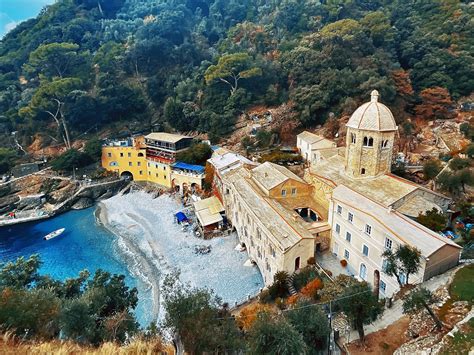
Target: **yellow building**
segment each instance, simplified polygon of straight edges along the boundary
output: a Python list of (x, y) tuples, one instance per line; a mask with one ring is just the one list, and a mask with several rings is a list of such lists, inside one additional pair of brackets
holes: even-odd
[(168, 188), (173, 188), (183, 192), (192, 188), (201, 189), (204, 176), (204, 167), (196, 165), (188, 164), (176, 161), (177, 154), (189, 148), (192, 142), (192, 138), (180, 135), (160, 132), (156, 132), (143, 137), (138, 137), (108, 142), (103, 146), (102, 153), (102, 167), (109, 171), (113, 171), (122, 177), (137, 181), (145, 181), (155, 183)]
[(146, 149), (143, 143), (143, 139), (125, 139), (122, 140), (110, 142), (103, 146), (102, 151), (102, 166), (105, 170), (116, 172), (119, 176), (129, 178), (138, 181), (148, 181), (147, 172)]

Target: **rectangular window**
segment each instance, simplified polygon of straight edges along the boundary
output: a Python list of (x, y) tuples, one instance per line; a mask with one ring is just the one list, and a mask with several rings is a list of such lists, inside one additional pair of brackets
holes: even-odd
[(132, 166), (132, 162), (128, 162), (130, 163), (127, 165)]
[(139, 175), (142, 175), (143, 173), (143, 171), (141, 169), (139, 172)]
[(147, 163), (147, 166), (150, 167), (150, 163)]
[(390, 250), (392, 249), (392, 245), (393, 243), (391, 239), (387, 238), (385, 240), (385, 247), (386, 249), (390, 249)]
[(286, 191), (287, 190), (283, 189), (281, 191), (281, 196), (285, 197), (286, 195)]
[(351, 241), (351, 233), (350, 232), (346, 232), (346, 241), (350, 243)]
[(336, 224), (335, 230), (337, 234), (340, 234), (340, 225), (338, 224)]
[(110, 152), (106, 154), (108, 155), (109, 159), (112, 155)]
[(342, 206), (338, 205), (337, 206), (337, 214), (341, 215), (342, 213)]
[(159, 178), (158, 177), (158, 173), (155, 173), (155, 177)]
[(155, 168), (158, 168), (158, 164), (155, 164)]
[(126, 156), (131, 157), (131, 153), (130, 152), (126, 154), (128, 155)]
[(294, 197), (295, 196), (297, 192), (297, 189), (296, 188), (292, 188), (291, 193)]
[(402, 285), (405, 285), (406, 283), (406, 274), (402, 273), (400, 275), (400, 281)]
[(137, 162), (137, 166), (141, 166), (141, 162)]
[(380, 287), (380, 292), (384, 294), (385, 294), (386, 290), (386, 283), (384, 281), (380, 280), (379, 289)]
[(388, 261), (385, 259), (383, 259), (382, 266), (382, 271), (385, 272), (386, 272), (387, 267), (388, 265)]
[(166, 166), (164, 166), (163, 169), (166, 170)]
[(369, 250), (368, 246), (367, 245), (363, 245), (363, 254), (364, 256), (368, 256)]
[(122, 153), (120, 153), (120, 157), (123, 157), (125, 155)]
[(345, 250), (344, 253), (344, 258), (348, 260), (350, 256), (350, 254), (348, 250)]
[(164, 175), (164, 179), (166, 179), (166, 175)]
[(352, 213), (350, 211), (348, 214), (348, 221), (352, 223), (353, 221), (353, 217), (354, 217)]
[(152, 172), (148, 171), (148, 175), (151, 175), (151, 173)]
[(370, 225), (366, 224), (365, 229), (365, 233), (369, 235), (371, 235), (371, 233), (372, 227)]

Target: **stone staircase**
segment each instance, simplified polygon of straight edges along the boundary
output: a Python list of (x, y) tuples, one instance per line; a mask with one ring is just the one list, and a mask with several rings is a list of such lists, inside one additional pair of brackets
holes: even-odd
[(297, 294), (297, 292), (294, 286), (294, 277), (295, 273), (293, 273), (288, 277), (287, 282), (288, 288), (291, 296)]

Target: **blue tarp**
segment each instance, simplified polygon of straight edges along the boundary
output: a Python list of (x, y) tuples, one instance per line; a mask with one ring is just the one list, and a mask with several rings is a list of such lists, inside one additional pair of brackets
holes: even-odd
[(186, 215), (182, 212), (177, 212), (179, 213), (176, 213), (175, 217), (176, 217), (178, 222), (180, 223), (184, 221), (188, 221), (188, 219)]
[(189, 164), (182, 162), (177, 162), (172, 165), (173, 169), (174, 168), (180, 169), (193, 171), (197, 172), (202, 173), (204, 172), (205, 168), (204, 166)]

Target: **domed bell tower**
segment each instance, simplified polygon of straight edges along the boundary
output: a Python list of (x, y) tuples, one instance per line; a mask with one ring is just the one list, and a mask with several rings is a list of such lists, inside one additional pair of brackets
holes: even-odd
[(373, 90), (371, 94), (371, 98), (370, 102), (365, 103), (358, 108), (352, 115), (347, 124), (345, 173), (352, 178), (366, 178), (375, 177), (390, 172), (394, 140), (397, 127), (392, 113), (387, 107), (378, 101), (379, 95), (378, 90)]

